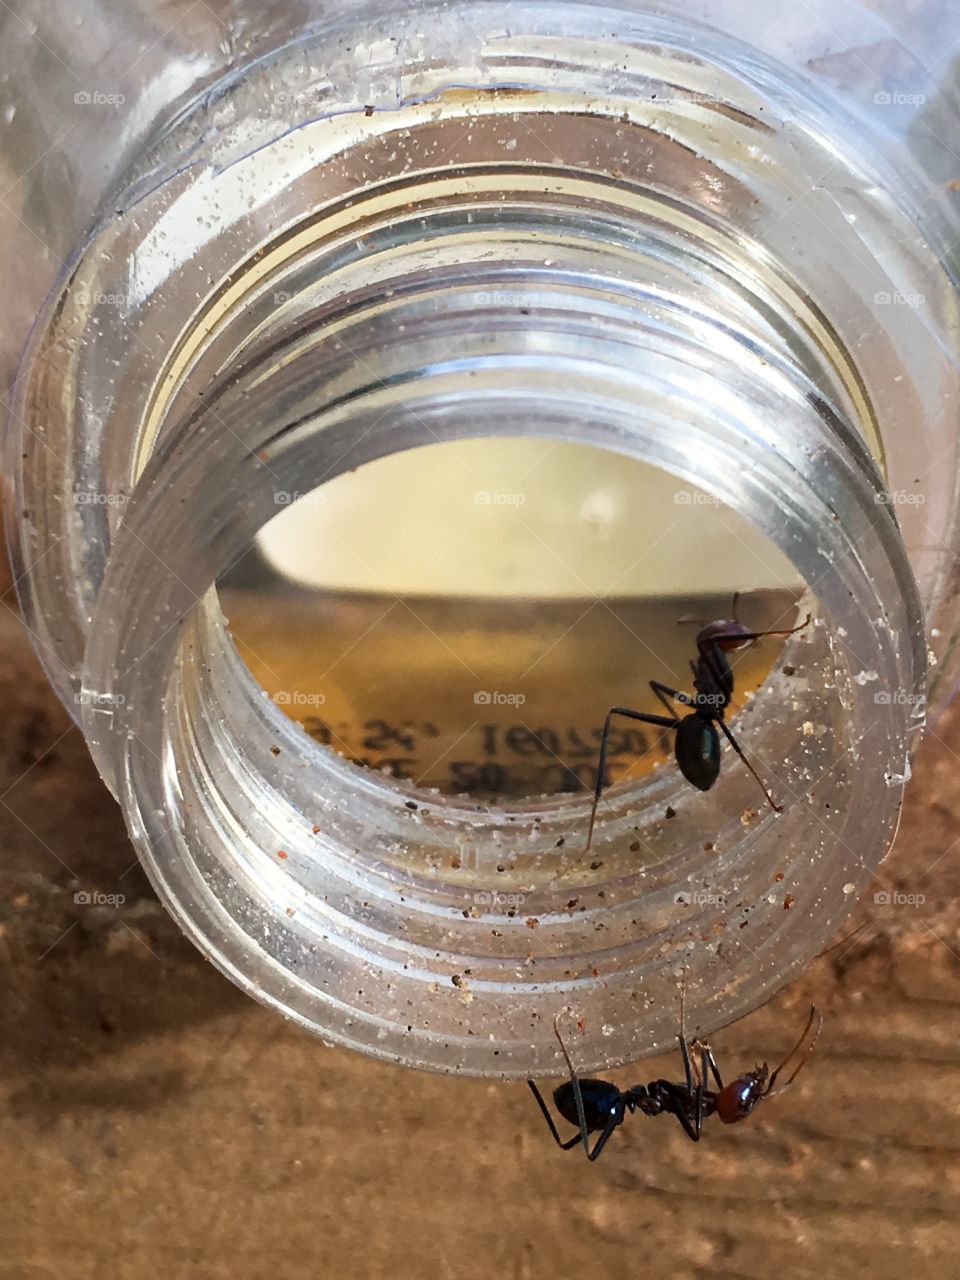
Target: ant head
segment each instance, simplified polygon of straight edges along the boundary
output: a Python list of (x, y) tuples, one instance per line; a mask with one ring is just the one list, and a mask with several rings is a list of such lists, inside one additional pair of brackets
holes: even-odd
[[(773, 1097), (785, 1091), (794, 1081), (815, 1047), (823, 1025), (823, 1016), (815, 1006), (811, 1006), (809, 1016), (803, 1032), (793, 1048), (771, 1074), (765, 1062), (753, 1071), (744, 1074), (721, 1089), (715, 1098), (715, 1110), (723, 1123), (732, 1124), (747, 1118), (764, 1098)], [(794, 1057), (799, 1054), (799, 1060), (786, 1081), (777, 1087), (778, 1078)]]
[(715, 1110), (724, 1124), (731, 1124), (739, 1122), (747, 1118), (769, 1091), (768, 1079), (769, 1069), (766, 1062), (753, 1071), (748, 1072), (725, 1086), (716, 1097)]
[(743, 647), (755, 641), (756, 635), (743, 623), (733, 620), (718, 620), (705, 625), (697, 635), (698, 646), (712, 645), (721, 650), (729, 652)]

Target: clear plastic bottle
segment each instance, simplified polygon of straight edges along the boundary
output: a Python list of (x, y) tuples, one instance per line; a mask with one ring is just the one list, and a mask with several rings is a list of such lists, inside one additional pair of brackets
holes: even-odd
[[(15, 311), (2, 358), (11, 369), (18, 323), (39, 312), (10, 397), (8, 518), (25, 613), (52, 681), (76, 715), (161, 898), (206, 954), (247, 990), (330, 1039), (413, 1066), (515, 1076), (555, 1065), (552, 1015), (569, 1004), (583, 1022), (576, 1058), (588, 1070), (671, 1045), (683, 978), (690, 1024), (708, 1031), (755, 1007), (825, 946), (891, 842), (925, 706), (943, 707), (955, 681), (958, 368), (954, 271), (960, 174), (947, 141), (960, 120), (954, 62), (960, 14), (944, 4), (812, 3), (762, 19), (747, 0), (673, 0), (618, 7), (571, 3), (414, 5), (397, 14), (368, 5), (167, 6), (161, 23), (130, 3), (50, 3), (0, 18), (5, 54), (0, 106), (13, 172), (2, 266)], [(815, 621), (794, 638), (735, 726), (752, 759), (775, 777), (784, 813), (761, 807), (751, 775), (729, 760), (715, 789), (699, 795), (669, 766), (608, 792), (590, 856), (583, 849), (590, 798), (582, 792), (497, 805), (364, 773), (309, 737), (255, 681), (225, 626), (216, 586), (276, 513), (278, 501), (376, 459), (436, 442), (522, 437), (600, 447), (651, 467), (671, 491), (702, 494), (751, 526), (769, 554), (790, 563)], [(705, 539), (699, 596), (718, 582)]]

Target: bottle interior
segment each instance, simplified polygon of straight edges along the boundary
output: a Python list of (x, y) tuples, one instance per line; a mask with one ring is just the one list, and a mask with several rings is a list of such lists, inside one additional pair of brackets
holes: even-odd
[[(703, 623), (734, 615), (759, 632), (793, 626), (800, 585), (789, 561), (741, 517), (703, 491), (645, 464), (588, 446), (518, 439), (436, 444), (371, 463), (308, 494), (278, 493), (278, 515), (219, 585), (221, 603), (240, 654), (267, 694), (312, 737), (359, 765), (440, 793), (504, 802), (595, 788), (604, 719), (611, 706), (667, 715), (650, 688), (651, 679), (691, 693), (697, 633)], [(673, 753), (673, 735), (662, 728), (616, 716), (611, 726), (604, 784), (645, 775)], [(729, 716), (752, 697), (776, 662), (783, 640), (773, 637), (733, 654), (737, 694)]]

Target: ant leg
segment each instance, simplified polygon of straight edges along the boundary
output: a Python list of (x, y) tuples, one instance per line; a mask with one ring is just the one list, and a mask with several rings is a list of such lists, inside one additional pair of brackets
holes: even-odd
[(705, 1059), (697, 1069), (691, 1059), (690, 1050), (685, 1033), (685, 973), (680, 998), (680, 1032), (678, 1039), (684, 1068), (688, 1101), (695, 1103), (695, 1120), (692, 1125), (692, 1132), (679, 1112), (674, 1111), (686, 1131), (693, 1141), (699, 1141), (703, 1120), (704, 1101), (707, 1079)]
[(681, 1055), (685, 1073), (686, 1087), (689, 1093), (693, 1093), (695, 1087), (694, 1080), (694, 1067), (691, 1061), (687, 1039), (685, 1033), (685, 1003), (686, 981), (686, 972), (684, 968), (680, 990), (680, 1029), (678, 1039)]
[(703, 1042), (699, 1042), (698, 1047), (700, 1048), (702, 1059), (702, 1067), (705, 1075), (708, 1068), (720, 1091), (724, 1086), (712, 1049), (709, 1045)]
[(687, 1090), (692, 1094), (698, 1086), (694, 1079), (694, 1071), (689, 1052), (689, 1047), (682, 1033), (677, 1037), (679, 1045), (684, 1068), (686, 1085)]
[(619, 1108), (611, 1117), (596, 1143), (592, 1152), (588, 1150), (588, 1159), (593, 1162), (598, 1158), (610, 1136), (623, 1121), (624, 1116), (622, 1111)]
[[(603, 1130), (592, 1151), (589, 1147), (589, 1131), (587, 1127), (579, 1079), (559, 1029), (559, 1018), (564, 1010), (560, 1010), (554, 1020), (554, 1030), (568, 1067), (573, 1087), (579, 1123), (581, 1132), (574, 1142), (582, 1142), (585, 1153), (591, 1162), (597, 1159), (613, 1131), (624, 1121), (624, 1104), (621, 1100)], [(572, 1141), (565, 1149), (576, 1144)]]
[(562, 1010), (555, 1016), (554, 1029), (569, 1070), (573, 1086), (578, 1117), (581, 1131), (575, 1141), (568, 1144), (567, 1149), (581, 1141), (589, 1162), (596, 1161), (613, 1131), (624, 1121), (624, 1104), (621, 1100), (605, 1126), (592, 1151), (589, 1147), (589, 1132), (587, 1128), (579, 1078), (574, 1068), (568, 1051), (559, 1030), (559, 1020)]
[(772, 809), (779, 814), (783, 808), (774, 801), (769, 791), (757, 772), (747, 758), (726, 722), (720, 717), (716, 721), (732, 747), (746, 766), (760, 787)]
[(702, 1129), (706, 1074), (704, 1066), (697, 1068), (691, 1060), (688, 1043), (682, 1031), (678, 1038), (685, 1073), (687, 1102), (693, 1103), (695, 1116), (689, 1128), (680, 1112), (675, 1110), (675, 1114), (692, 1140), (698, 1141)]
[(568, 1068), (573, 1087), (580, 1130), (580, 1137), (586, 1155), (591, 1159), (589, 1145), (589, 1132), (586, 1121), (582, 1095), (579, 1079), (559, 1029), (559, 1020), (564, 1010), (559, 1010), (554, 1019), (554, 1031)]
[(673, 712), (674, 710), (670, 703), (669, 699), (673, 699), (685, 706), (692, 707), (696, 705), (695, 700), (688, 695), (659, 681), (651, 680), (649, 686), (662, 705), (669, 711)]
[(582, 1135), (578, 1132), (570, 1141), (564, 1142), (560, 1137), (554, 1121), (544, 1100), (536, 1084), (532, 1079), (528, 1079), (527, 1083), (533, 1093), (553, 1137), (560, 1149), (566, 1151), (582, 1142)]
[[(698, 1140), (701, 1131), (704, 1117), (704, 1108), (708, 1079), (708, 1069), (712, 1071), (719, 1088), (723, 1088), (710, 1047), (699, 1040), (694, 1042), (693, 1048), (700, 1051), (700, 1062), (691, 1059), (690, 1047), (682, 1034), (679, 1038), (686, 1078), (686, 1087), (695, 1106), (695, 1120), (694, 1125)], [(692, 1082), (696, 1075), (696, 1085)]]
[(682, 1087), (664, 1082), (664, 1091), (668, 1093), (671, 1101), (671, 1112), (678, 1121), (686, 1134), (692, 1142), (699, 1142), (701, 1135), (701, 1126), (690, 1118), (688, 1108), (692, 1099), (684, 1092)]
[(680, 722), (676, 717), (669, 718), (619, 707), (609, 709), (606, 717), (602, 734), (597, 769), (597, 778), (588, 831), (586, 851), (590, 851), (597, 811), (604, 784), (609, 733), (612, 718), (617, 715), (640, 722), (667, 729), (676, 729)]
[(699, 1051), (700, 1057), (697, 1073), (699, 1081), (696, 1102), (696, 1125), (698, 1133), (702, 1128), (709, 1075), (712, 1075), (719, 1091), (723, 1089), (723, 1082), (712, 1050), (706, 1042), (698, 1040), (693, 1044), (694, 1051)]
[(704, 1046), (701, 1050), (700, 1075), (700, 1086), (698, 1094), (697, 1119), (698, 1134), (702, 1128), (704, 1113), (704, 1106), (708, 1075), (708, 1066), (712, 1064), (712, 1054), (708, 1047)]

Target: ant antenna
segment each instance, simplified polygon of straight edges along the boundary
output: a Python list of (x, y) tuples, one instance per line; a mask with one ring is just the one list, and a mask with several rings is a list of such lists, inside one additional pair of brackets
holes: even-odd
[[(772, 1074), (764, 1096), (768, 1097), (780, 1094), (790, 1087), (814, 1050), (822, 1030), (824, 1020), (822, 1012), (818, 1011), (815, 1005), (811, 1005), (809, 1017), (802, 1033), (797, 1042)], [(814, 1034), (801, 1058), (799, 1063), (787, 1080), (779, 1089), (775, 1089), (776, 1080), (787, 1064), (800, 1049), (808, 1035), (816, 1019), (817, 1024)]]
[(788, 637), (805, 629), (809, 626), (812, 619), (812, 614), (808, 612), (805, 617), (804, 621), (795, 627), (790, 628), (770, 630), (757, 633), (757, 638), (780, 637)]
[[(711, 620), (689, 616), (685, 616), (677, 620), (678, 625), (682, 625), (695, 624), (703, 626), (709, 625)], [(740, 598), (743, 593), (739, 590), (734, 593), (732, 600), (732, 609), (731, 616), (733, 621), (739, 622), (738, 607), (738, 603)]]
[(855, 929), (845, 935), (829, 947), (817, 954), (814, 958), (816, 960), (830, 954), (841, 947), (846, 943), (854, 939), (873, 926), (874, 921), (870, 920), (866, 920)]
[[(762, 638), (786, 638), (806, 629), (812, 620), (812, 615), (809, 611), (801, 623), (794, 627), (765, 630), (751, 633), (740, 637), (741, 643), (753, 645)], [(706, 627), (712, 626), (715, 621), (685, 616), (677, 620), (679, 625), (695, 624)], [(737, 591), (733, 596), (732, 609), (732, 621), (739, 624), (738, 603), (742, 593)], [(714, 641), (725, 637), (713, 637)], [(731, 640), (739, 638), (730, 635)]]
[[(752, 645), (764, 638), (785, 638), (805, 630), (810, 624), (812, 620), (812, 614), (808, 612), (805, 617), (803, 622), (794, 627), (777, 629), (773, 629), (747, 633), (739, 636), (735, 634), (715, 636), (711, 637), (706, 643), (716, 643), (723, 640), (738, 641), (740, 645)], [(694, 621), (692, 619), (680, 621)]]

